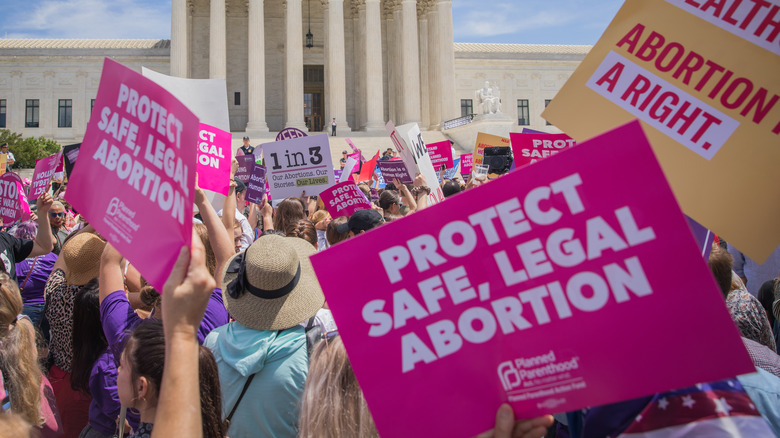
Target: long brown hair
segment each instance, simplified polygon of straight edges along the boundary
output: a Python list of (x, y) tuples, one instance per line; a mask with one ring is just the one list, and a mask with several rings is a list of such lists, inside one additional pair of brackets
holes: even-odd
[(195, 231), (203, 244), (206, 251), (206, 266), (213, 278), (215, 276), (216, 266), (216, 257), (214, 252), (210, 244), (207, 227), (203, 224), (197, 223), (193, 223), (193, 231)]
[(337, 336), (333, 339), (321, 341), (316, 347), (310, 358), (310, 366), (301, 401), (301, 408), (299, 420), (299, 438), (358, 438), (378, 438), (378, 434), (361, 389), (357, 381), (340, 337)]
[(299, 199), (295, 198), (287, 198), (280, 202), (276, 209), (273, 219), (273, 225), (274, 229), (284, 232), (290, 224), (294, 223), (301, 219), (307, 219), (307, 218), (304, 212), (303, 206)]
[(17, 316), (22, 312), (23, 302), (17, 285), (6, 273), (0, 273), (0, 344), (0, 368), (2, 372), (4, 386), (11, 395), (11, 410), (33, 425), (38, 426), (44, 423), (40, 410), (41, 406), (41, 398), (40, 387), (42, 379), (42, 374), (37, 361), (36, 335), (33, 325), (26, 319), (17, 320)]
[(227, 433), (227, 428), (225, 423), (222, 418), (222, 409), (221, 390), (218, 371), (218, 366), (212, 352), (204, 346), (199, 346), (199, 376), (200, 394), (202, 417), (202, 429), (204, 438), (224, 438)]

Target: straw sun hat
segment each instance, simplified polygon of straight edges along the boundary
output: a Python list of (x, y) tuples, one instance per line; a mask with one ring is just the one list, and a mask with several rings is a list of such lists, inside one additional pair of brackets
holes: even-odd
[(324, 296), (309, 259), (317, 251), (311, 244), (299, 238), (268, 235), (258, 239), (244, 251), (230, 258), (222, 274), (225, 300), (229, 312), (237, 322), (255, 330), (281, 330), (291, 328), (312, 317), (324, 304)]
[(88, 232), (82, 232), (67, 241), (61, 251), (61, 256), (67, 268), (66, 278), (66, 282), (71, 285), (83, 286), (91, 280), (99, 275), (100, 263), (101, 256), (106, 242), (96, 235)]

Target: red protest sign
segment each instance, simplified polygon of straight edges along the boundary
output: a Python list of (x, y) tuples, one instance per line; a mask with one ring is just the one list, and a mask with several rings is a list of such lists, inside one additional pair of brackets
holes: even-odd
[(379, 156), (378, 150), (376, 154), (372, 159), (365, 162), (361, 168), (357, 181), (357, 182), (370, 181), (374, 173), (377, 163)]
[(92, 225), (160, 291), (183, 247), (191, 244), (194, 191), (198, 130), (198, 118), (166, 90), (133, 70), (107, 58), (104, 62), (102, 75), (94, 108), (65, 197)]
[[(509, 402), (518, 419), (609, 403), (755, 371), (711, 273), (638, 122), (634, 122), (583, 143), (573, 149), (514, 172), (397, 221), (385, 225), (312, 256), (313, 265), (381, 437), (470, 437), (493, 427), (498, 405)], [(350, 259), (350, 281), (344, 282), (343, 273), (333, 269), (333, 260)], [(700, 342), (702, 326), (718, 346)], [(670, 362), (697, 366), (677, 366), (669, 373)], [(669, 254), (674, 254), (674, 269), (669, 269)]]

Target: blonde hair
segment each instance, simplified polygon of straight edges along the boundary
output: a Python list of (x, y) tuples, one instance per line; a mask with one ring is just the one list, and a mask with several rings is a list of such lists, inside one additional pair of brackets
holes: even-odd
[(35, 437), (39, 437), (40, 435), (33, 427), (20, 416), (9, 412), (0, 412), (0, 437), (30, 438)]
[(39, 426), (45, 422), (40, 413), (41, 403), (40, 387), (42, 379), (42, 373), (38, 366), (35, 329), (28, 319), (17, 320), (17, 316), (22, 312), (23, 304), (17, 284), (5, 273), (0, 273), (0, 341), (2, 345), (0, 349), (0, 369), (2, 370), (4, 387), (11, 396), (11, 410), (32, 425)]
[(361, 389), (357, 381), (340, 337), (322, 341), (315, 347), (310, 360), (310, 366), (301, 401), (301, 408), (299, 420), (299, 438), (348, 438), (359, 437), (378, 438), (378, 434)]
[(311, 215), (311, 222), (315, 224), (315, 225), (319, 222), (323, 220), (327, 220), (332, 219), (330, 215), (327, 211), (323, 210), (318, 210)]

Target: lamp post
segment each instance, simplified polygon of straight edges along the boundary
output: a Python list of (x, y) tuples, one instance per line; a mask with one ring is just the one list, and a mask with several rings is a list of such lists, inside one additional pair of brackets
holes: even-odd
[(313, 35), (311, 32), (311, 11), (310, 7), (311, 5), (311, 0), (308, 0), (308, 31), (306, 35), (306, 47), (308, 48), (312, 48), (314, 44), (313, 43)]

